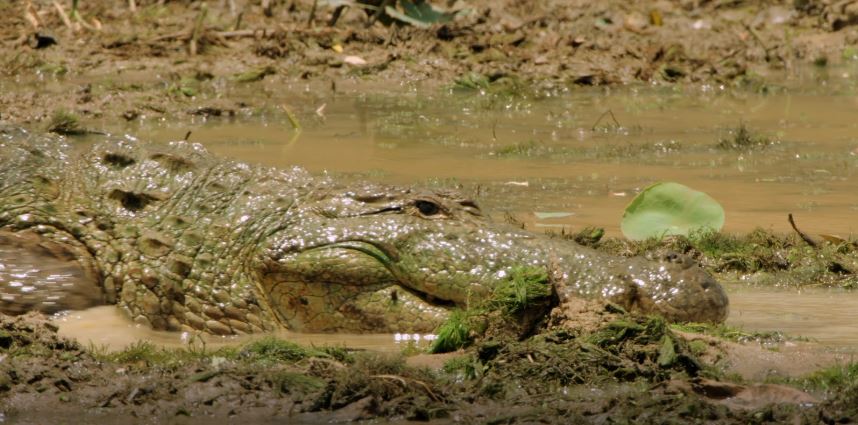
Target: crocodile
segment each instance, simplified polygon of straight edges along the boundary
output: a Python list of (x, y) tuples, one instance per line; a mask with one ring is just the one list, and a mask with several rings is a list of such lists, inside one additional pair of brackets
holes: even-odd
[(456, 308), (464, 308), (484, 298), (518, 266), (544, 267), (551, 271), (558, 298), (582, 297), (601, 298), (630, 310), (663, 315), (669, 320), (718, 322), (726, 319), (728, 298), (713, 276), (683, 256), (669, 256), (659, 261), (611, 256), (574, 243), (493, 221), (474, 201), (454, 191), (389, 186), (375, 183), (339, 183), (329, 176), (313, 175), (301, 168), (276, 169), (233, 161), (210, 154), (199, 144), (182, 141), (160, 144), (145, 142), (130, 136), (105, 136), (86, 149), (77, 148), (60, 136), (39, 134), (12, 127), (0, 127), (0, 245), (19, 251), (39, 251), (52, 261), (63, 260), (62, 272), (25, 285), (10, 278), (0, 281), (0, 310), (12, 314), (31, 309), (46, 312), (114, 303), (136, 323), (157, 329), (203, 332), (220, 335), (256, 333), (283, 328), (300, 332), (431, 332)]

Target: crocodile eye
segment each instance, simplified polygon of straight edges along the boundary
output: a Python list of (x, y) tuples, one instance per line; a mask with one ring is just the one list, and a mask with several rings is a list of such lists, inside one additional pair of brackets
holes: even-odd
[(423, 216), (430, 216), (438, 214), (440, 211), (440, 207), (436, 203), (429, 201), (423, 200), (419, 200), (415, 202), (415, 206)]

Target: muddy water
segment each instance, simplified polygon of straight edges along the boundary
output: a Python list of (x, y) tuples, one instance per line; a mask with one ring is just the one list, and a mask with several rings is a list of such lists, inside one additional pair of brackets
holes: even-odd
[[(119, 350), (142, 339), (163, 347), (186, 347), (190, 344), (198, 347), (215, 348), (228, 345), (235, 345), (249, 342), (262, 336), (238, 337), (226, 337), (194, 335), (187, 333), (155, 331), (150, 328), (134, 324), (114, 306), (100, 306), (81, 311), (66, 312), (55, 316), (60, 334), (77, 339), (83, 343), (112, 350)], [(282, 331), (273, 334), (278, 337), (301, 344), (313, 346), (328, 346), (385, 352), (400, 352), (409, 348), (426, 349), (435, 335), (405, 334), (306, 334)]]
[[(617, 236), (623, 208), (639, 190), (656, 181), (676, 181), (707, 192), (722, 203), (727, 213), (726, 232), (745, 232), (759, 226), (779, 232), (790, 232), (785, 215), (793, 213), (802, 229), (811, 234), (826, 233), (848, 237), (858, 230), (854, 218), (858, 209), (858, 119), (858, 97), (851, 85), (824, 86), (811, 83), (802, 88), (760, 95), (714, 87), (587, 90), (532, 100), (432, 91), (430, 95), (411, 92), (381, 95), (266, 90), (272, 105), (288, 105), (303, 127), (297, 132), (278, 109), (242, 111), (236, 118), (177, 123), (165, 121), (122, 128), (144, 139), (163, 141), (179, 139), (191, 130), (191, 140), (202, 143), (215, 153), (250, 162), (274, 166), (300, 165), (318, 173), (326, 172), (348, 179), (368, 179), (393, 183), (462, 187), (493, 213), (509, 212), (536, 230), (598, 226)], [(732, 314), (729, 321), (752, 330), (781, 330), (808, 337), (833, 346), (858, 348), (858, 332), (852, 332), (858, 297), (850, 293), (796, 292), (766, 289), (745, 289), (732, 287)], [(770, 146), (743, 152), (717, 149), (716, 144), (741, 123), (770, 140)], [(392, 335), (312, 340), (396, 350)], [(121, 345), (129, 326), (121, 322), (115, 335), (95, 342)], [(102, 319), (95, 319), (95, 334), (102, 335)], [(147, 337), (176, 341), (177, 335), (152, 336)]]
[[(507, 210), (536, 227), (565, 227), (600, 226), (617, 235), (623, 209), (637, 191), (656, 181), (674, 180), (706, 192), (721, 202), (727, 211), (726, 231), (743, 232), (759, 226), (788, 232), (787, 213), (795, 214), (800, 226), (810, 233), (832, 233), (848, 236), (858, 230), (853, 218), (858, 210), (856, 170), (858, 163), (858, 97), (830, 94), (737, 95), (710, 88), (681, 91), (630, 90), (619, 93), (592, 91), (539, 100), (486, 99), (476, 96), (438, 94), (429, 98), (405, 93), (394, 98), (358, 96), (314, 97), (303, 101), (304, 109), (293, 107), (304, 129), (298, 135), (284, 119), (239, 119), (227, 122), (221, 120), (195, 125), (164, 123), (137, 129), (138, 134), (161, 141), (180, 138), (190, 129), (193, 140), (201, 142), (217, 153), (252, 162), (278, 166), (298, 164), (316, 172), (360, 174), (363, 178), (399, 183), (462, 184), (469, 191), (479, 191), (478, 199), (493, 211)], [(741, 123), (771, 139), (772, 146), (748, 152), (722, 151), (714, 146)], [(540, 212), (566, 213), (565, 217), (539, 220)], [(611, 110), (615, 119), (600, 115)]]
[(858, 292), (835, 289), (811, 288), (798, 291), (785, 289), (749, 287), (738, 284), (727, 284), (731, 302), (731, 313), (726, 323), (746, 329), (761, 331), (779, 331), (791, 336), (805, 336), (811, 341), (843, 352), (858, 353)]
[[(858, 353), (858, 333), (855, 328), (858, 323), (858, 293), (815, 288), (798, 291), (772, 288), (751, 288), (734, 283), (727, 285), (731, 300), (731, 311), (727, 323), (747, 330), (784, 332), (788, 336), (806, 337), (811, 342), (841, 353)], [(140, 340), (147, 340), (162, 346), (177, 347), (203, 343), (210, 348), (247, 342), (247, 337), (218, 337), (210, 336), (203, 339), (184, 333), (156, 331), (134, 324), (113, 306), (101, 306), (82, 311), (71, 312), (57, 316), (61, 334), (101, 347), (120, 349)], [(342, 346), (386, 352), (398, 352), (408, 348), (427, 348), (433, 335), (372, 334), (357, 335), (339, 334), (302, 334), (282, 331), (277, 336), (303, 344), (321, 346)]]

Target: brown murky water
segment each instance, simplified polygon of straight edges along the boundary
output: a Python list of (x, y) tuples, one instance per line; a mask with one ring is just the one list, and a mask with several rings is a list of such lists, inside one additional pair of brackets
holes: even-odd
[[(702, 190), (721, 202), (727, 212), (726, 232), (746, 232), (758, 226), (780, 232), (790, 232), (786, 213), (793, 213), (802, 229), (811, 234), (826, 233), (848, 237), (858, 230), (854, 217), (858, 211), (858, 119), (858, 96), (849, 83), (830, 89), (811, 83), (804, 89), (765, 95), (748, 94), (709, 86), (694, 88), (648, 88), (613, 91), (588, 90), (537, 100), (527, 100), (444, 93), (428, 95), (409, 92), (390, 95), (290, 93), (290, 99), (272, 97), (271, 104), (289, 103), (303, 126), (298, 132), (286, 121), (272, 118), (283, 114), (261, 111), (236, 118), (186, 123), (159, 122), (126, 129), (138, 137), (158, 141), (176, 140), (192, 130), (191, 140), (205, 144), (211, 151), (244, 161), (274, 166), (301, 165), (316, 173), (327, 172), (349, 179), (369, 179), (400, 184), (458, 186), (473, 193), (484, 207), (499, 215), (508, 210), (533, 229), (578, 229), (584, 226), (598, 226), (617, 236), (624, 207), (639, 190), (656, 181), (675, 181)], [(728, 322), (753, 330), (780, 330), (809, 337), (835, 347), (858, 348), (856, 327), (858, 294), (838, 292), (750, 289), (732, 285), (732, 313)], [(64, 319), (67, 333), (117, 347), (142, 336), (164, 343), (181, 343), (181, 336), (133, 330), (122, 320), (106, 332), (106, 319), (117, 315), (108, 308), (74, 314)], [(715, 145), (741, 123), (771, 139), (772, 146), (746, 152), (718, 150)], [(392, 336), (294, 336), (290, 338), (322, 344), (334, 343), (388, 350), (399, 349)]]
[[(812, 289), (800, 291), (774, 288), (750, 288), (736, 284), (727, 284), (731, 299), (731, 313), (726, 323), (748, 330), (765, 331), (781, 331), (788, 335), (806, 337), (812, 342), (841, 353), (858, 353), (858, 333), (855, 328), (858, 321), (858, 293), (840, 290)], [(134, 324), (114, 306), (101, 306), (82, 311), (71, 312), (57, 316), (61, 334), (98, 346), (113, 349), (120, 349), (140, 340), (147, 340), (159, 345), (176, 347), (203, 341), (185, 333), (157, 331)], [(340, 334), (304, 334), (281, 331), (278, 336), (298, 343), (320, 346), (342, 346), (386, 352), (398, 352), (410, 347), (427, 348), (433, 335), (369, 334), (360, 335)], [(212, 348), (229, 344), (237, 344), (249, 341), (247, 337), (217, 337), (211, 336), (204, 339), (206, 346)]]
[[(618, 93), (589, 91), (541, 100), (489, 100), (473, 96), (437, 95), (429, 98), (407, 93), (391, 97), (346, 96), (307, 99), (299, 116), (304, 129), (297, 135), (289, 123), (258, 119), (210, 122), (191, 127), (166, 123), (137, 129), (137, 135), (163, 141), (180, 138), (190, 129), (193, 138), (219, 154), (273, 166), (301, 165), (315, 172), (358, 174), (363, 178), (406, 184), (463, 184), (466, 190), (479, 190), (478, 199), (493, 211), (509, 210), (536, 227), (597, 225), (617, 236), (623, 209), (637, 191), (656, 181), (676, 181), (711, 194), (727, 211), (726, 231), (743, 232), (759, 226), (785, 232), (790, 231), (785, 215), (794, 213), (800, 226), (809, 233), (833, 233), (847, 236), (858, 231), (854, 216), (858, 209), (858, 181), (853, 178), (858, 170), (858, 96), (825, 94), (736, 95), (712, 88), (629, 91)], [(773, 146), (745, 153), (715, 149), (717, 142), (741, 123), (771, 139)], [(540, 212), (568, 213), (565, 217), (539, 220)], [(620, 127), (609, 118), (598, 119), (605, 111), (612, 111)]]

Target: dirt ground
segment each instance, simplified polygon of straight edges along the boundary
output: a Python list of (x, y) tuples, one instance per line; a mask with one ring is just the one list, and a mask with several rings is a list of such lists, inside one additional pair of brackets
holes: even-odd
[[(233, 115), (271, 106), (265, 94), (288, 86), (311, 90), (352, 91), (460, 87), (538, 97), (591, 85), (694, 84), (763, 91), (769, 83), (793, 77), (812, 67), (824, 67), (858, 59), (858, 2), (825, 0), (763, 1), (666, 0), (647, 2), (569, 0), (521, 1), (459, 0), (446, 6), (461, 13), (454, 21), (422, 28), (369, 23), (367, 14), (352, 6), (331, 26), (334, 8), (325, 2), (272, 0), (268, 10), (258, 1), (81, 1), (77, 16), (71, 13), (71, 1), (0, 1), (0, 121), (36, 126), (56, 126), (65, 111), (87, 121), (115, 122)], [(767, 423), (847, 423), (858, 418), (855, 378), (801, 392), (803, 382), (789, 379), (844, 360), (785, 345), (771, 347), (675, 332), (646, 318), (627, 318), (602, 306), (585, 303), (556, 310), (553, 325), (522, 341), (489, 339), (462, 353), (440, 356), (390, 357), (345, 350), (308, 350), (274, 344), (223, 351), (189, 350), (166, 353), (144, 344), (113, 355), (56, 336), (56, 326), (39, 316), (0, 317), (0, 418), (20, 423), (125, 423), (129, 420), (198, 423), (231, 417), (250, 422), (340, 422), (377, 419), (473, 423)], [(735, 369), (735, 364), (757, 364), (757, 368)], [(765, 368), (778, 371), (774, 376), (758, 373)], [(235, 87), (252, 87), (251, 96)]]
[[(291, 85), (311, 90), (371, 90), (459, 86), (529, 93), (537, 96), (592, 85), (689, 83), (763, 90), (768, 82), (796, 75), (811, 66), (829, 66), (857, 58), (858, 8), (852, 1), (748, 1), (664, 0), (648, 2), (602, 1), (516, 1), (458, 0), (449, 7), (460, 14), (454, 21), (423, 28), (375, 23), (359, 8), (348, 8), (331, 27), (334, 8), (322, 0), (314, 10), (312, 0), (272, 0), (267, 10), (257, 1), (80, 1), (80, 11), (71, 17), (71, 1), (15, 0), (0, 3), (0, 119), (20, 123), (40, 123), (61, 109), (85, 118), (109, 121), (167, 117), (228, 115), (265, 106), (266, 90)], [(235, 97), (233, 88), (263, 80), (267, 83), (253, 90), (259, 95)]]

